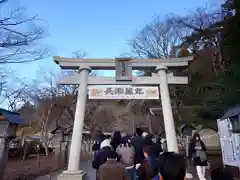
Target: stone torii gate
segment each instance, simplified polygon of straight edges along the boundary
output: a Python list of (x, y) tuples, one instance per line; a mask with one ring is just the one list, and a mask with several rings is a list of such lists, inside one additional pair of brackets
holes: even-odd
[[(172, 73), (167, 73), (167, 70), (173, 68), (186, 68), (193, 57), (174, 58), (162, 59), (132, 59), (126, 58), (104, 59), (85, 59), (67, 58), (55, 56), (54, 61), (63, 69), (79, 70), (79, 73), (72, 76), (67, 76), (60, 80), (59, 84), (68, 84), (66, 85), (74, 84), (79, 85), (75, 116), (73, 128), (72, 138), (69, 156), (68, 169), (59, 176), (59, 179), (80, 179), (85, 174), (79, 169), (80, 161), (81, 145), (85, 111), (88, 89), (88, 85), (158, 85), (160, 89), (161, 102), (163, 113), (165, 131), (167, 143), (168, 151), (173, 151), (178, 153), (178, 148), (175, 129), (170, 97), (168, 84), (188, 84), (188, 77), (182, 76), (176, 76)], [(93, 70), (116, 70), (116, 77), (92, 77), (88, 75)], [(156, 73), (149, 77), (132, 77), (132, 70), (151, 70), (155, 69)]]

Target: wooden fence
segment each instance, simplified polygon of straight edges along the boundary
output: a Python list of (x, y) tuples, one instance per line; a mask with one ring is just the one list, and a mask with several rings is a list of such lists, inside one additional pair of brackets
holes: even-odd
[[(216, 135), (204, 136), (201, 137), (201, 138), (204, 142), (209, 150), (210, 151), (220, 151), (220, 146), (219, 141), (217, 133)], [(92, 146), (96, 142), (90, 139), (86, 140), (87, 139), (83, 140), (81, 154), (83, 158), (92, 158), (93, 154), (92, 150)], [(186, 148), (189, 142), (190, 138), (191, 137), (179, 137), (177, 138), (179, 149), (183, 150), (186, 149)]]

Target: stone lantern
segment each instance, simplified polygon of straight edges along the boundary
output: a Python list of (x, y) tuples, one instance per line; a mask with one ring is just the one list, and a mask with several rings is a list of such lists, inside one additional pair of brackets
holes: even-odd
[(23, 118), (22, 119), (18, 113), (13, 112), (3, 109), (0, 108), (0, 179), (3, 179), (4, 177), (4, 173), (6, 166), (8, 158), (8, 151), (9, 143), (11, 139), (15, 138), (16, 134), (17, 126), (20, 124), (26, 124), (26, 122)]

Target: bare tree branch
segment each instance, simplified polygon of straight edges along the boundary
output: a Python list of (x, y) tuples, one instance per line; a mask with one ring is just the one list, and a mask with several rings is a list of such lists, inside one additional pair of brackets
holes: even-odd
[[(29, 91), (29, 89), (28, 85), (23, 82), (19, 79), (15, 77), (13, 72), (8, 72), (3, 70), (0, 75), (1, 81), (1, 87), (0, 104), (4, 107), (11, 111), (17, 111), (25, 101), (27, 92)], [(6, 74), (10, 73), (11, 74), (11, 78)]]
[(87, 56), (87, 52), (83, 49), (79, 49), (81, 50), (76, 50), (78, 51), (73, 52), (73, 56), (76, 58), (81, 59)]
[(191, 33), (188, 28), (182, 27), (184, 28), (176, 28), (175, 25), (174, 17), (172, 16), (166, 17), (166, 19), (162, 20), (157, 15), (151, 23), (146, 25), (143, 29), (139, 31), (136, 37), (130, 41), (130, 46), (132, 49), (133, 53), (137, 54), (139, 57), (158, 58), (166, 58), (171, 56), (172, 54), (172, 48), (180, 44), (183, 40), (183, 38)]
[(186, 16), (180, 17), (175, 17), (175, 21), (179, 28), (184, 27), (185, 27), (189, 28), (192, 32), (191, 34), (185, 37), (185, 41), (186, 40), (188, 44), (197, 44), (198, 47), (201, 48), (205, 47), (206, 45), (220, 48), (220, 43), (219, 45), (220, 39), (221, 37), (219, 33), (214, 33), (213, 28), (215, 27), (211, 27), (217, 22), (221, 20), (221, 16), (220, 9), (213, 9), (206, 5), (205, 7), (197, 8), (196, 11), (188, 13)]
[[(172, 56), (176, 56), (174, 48), (175, 50), (176, 46), (180, 51), (179, 55), (181, 56), (182, 50), (185, 49), (187, 50), (188, 54), (200, 55), (199, 50), (209, 47), (220, 48), (220, 37), (219, 33), (214, 35), (205, 30), (219, 20), (219, 15), (218, 11), (210, 11), (206, 7), (197, 9), (192, 13), (190, 13), (185, 16), (181, 17), (173, 15), (168, 16), (164, 19), (157, 17), (155, 17), (153, 21), (140, 30), (136, 36), (130, 42), (130, 46), (132, 49), (133, 53), (137, 55), (141, 58), (167, 58)], [(178, 116), (177, 119), (180, 120), (182, 119), (180, 112), (180, 108), (183, 106), (187, 96), (188, 91), (194, 92), (197, 90), (189, 89), (185, 88), (186, 87), (179, 88), (176, 86), (171, 86), (170, 91), (172, 99), (172, 102), (176, 108), (175, 109), (175, 114)], [(129, 105), (132, 110), (136, 108), (140, 109), (146, 105), (144, 103), (140, 105), (132, 102)], [(203, 30), (205, 34), (202, 35)], [(202, 34), (199, 36), (199, 32)], [(144, 75), (147, 73), (145, 71)], [(184, 92), (182, 88), (184, 88)]]
[[(45, 31), (43, 27), (39, 27), (36, 23), (41, 20), (37, 18), (38, 16), (36, 15), (32, 17), (28, 17), (25, 12), (24, 8), (19, 8), (12, 10), (9, 14), (5, 13), (0, 19), (0, 64), (11, 63), (19, 63), (30, 62), (38, 60), (43, 58), (46, 54), (46, 49), (38, 43), (45, 35)], [(0, 8), (3, 9), (9, 4), (9, 0), (2, 0), (0, 3)]]

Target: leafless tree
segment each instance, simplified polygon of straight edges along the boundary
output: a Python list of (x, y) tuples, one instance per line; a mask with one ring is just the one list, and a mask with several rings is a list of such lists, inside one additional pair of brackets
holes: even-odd
[(76, 58), (81, 59), (87, 56), (87, 52), (82, 48), (78, 50), (74, 52), (73, 51), (73, 56)]
[(137, 55), (141, 58), (166, 58), (171, 56), (172, 54), (172, 48), (178, 45), (182, 42), (184, 37), (190, 35), (191, 31), (189, 31), (189, 29), (184, 27), (180, 28), (176, 28), (175, 25), (175, 21), (174, 17), (169, 15), (163, 20), (161, 20), (159, 16), (156, 16), (152, 22), (148, 24), (142, 29), (138, 32), (136, 36), (130, 41), (130, 46), (132, 49), (133, 53)]
[(0, 41), (0, 64), (11, 63), (19, 63), (30, 62), (38, 60), (42, 58), (46, 55), (46, 50), (38, 42), (44, 37), (45, 33), (44, 28), (37, 25), (37, 21), (45, 22), (43, 20), (39, 19), (37, 15), (32, 17), (27, 16), (25, 9), (21, 8), (17, 8), (11, 11), (4, 11), (4, 9), (10, 7), (10, 0), (0, 0), (0, 4), (1, 12), (6, 12), (1, 15), (0, 21), (0, 32), (1, 36)]
[(194, 12), (190, 12), (186, 15), (182, 17), (175, 17), (175, 23), (177, 28), (181, 28), (183, 27), (187, 28), (191, 30), (191, 34), (185, 37), (181, 45), (188, 46), (191, 50), (197, 57), (206, 59), (207, 57), (201, 55), (205, 53), (201, 50), (207, 51), (207, 49), (213, 53), (213, 56), (208, 57), (208, 60), (212, 62), (213, 69), (216, 75), (225, 70), (225, 68), (228, 64), (228, 63), (224, 46), (222, 39), (223, 39), (221, 28), (222, 27), (216, 26), (217, 22), (221, 21), (223, 17), (222, 16), (221, 8), (217, 7), (218, 8), (213, 8), (207, 5), (201, 8), (197, 8)]
[(167, 16), (163, 19), (158, 16), (155, 17), (152, 22), (148, 24), (142, 29), (138, 32), (136, 37), (132, 38), (134, 39), (130, 41), (130, 46), (132, 49), (132, 51), (140, 57), (166, 58), (172, 55), (172, 48), (181, 45), (186, 42), (188, 46), (192, 51), (197, 50), (206, 46), (214, 46), (220, 48), (219, 39), (221, 38), (220, 34), (214, 34), (206, 32), (205, 34), (200, 36), (198, 32), (201, 32), (212, 25), (221, 20), (221, 14), (219, 8), (213, 8), (207, 5), (206, 6), (198, 8), (194, 11), (188, 13), (184, 16), (179, 16), (172, 14)]
[[(49, 140), (48, 137), (48, 132), (57, 126), (61, 126), (71, 130), (75, 116), (75, 112), (77, 97), (78, 89), (76, 86), (66, 85), (62, 86), (57, 84), (57, 79), (54, 74), (45, 72), (43, 78), (43, 83), (40, 81), (35, 82), (35, 84), (29, 96), (32, 100), (29, 101), (34, 102), (39, 102), (35, 105), (36, 111), (36, 118), (39, 123), (42, 137), (47, 155), (47, 148)], [(88, 101), (85, 113), (85, 121), (84, 128), (88, 130), (92, 128), (92, 124), (95, 124), (92, 117), (98, 108), (100, 104), (98, 101), (90, 104)]]
[[(219, 38), (221, 38), (218, 34), (214, 36), (211, 34), (200, 37), (197, 38), (199, 32), (210, 26), (215, 22), (219, 20), (220, 15), (218, 10), (212, 9), (206, 5), (205, 7), (196, 9), (197, 10), (193, 12), (189, 12), (186, 16), (180, 17), (173, 14), (168, 16), (164, 19), (160, 19), (159, 17), (155, 17), (153, 21), (145, 26), (134, 38), (130, 43), (133, 52), (141, 58), (167, 58), (176, 55), (174, 49), (182, 47), (187, 49), (189, 52), (188, 54), (200, 55), (199, 50), (205, 47), (220, 47)], [(170, 91), (174, 108), (174, 110), (177, 116), (177, 119), (182, 120), (179, 110), (184, 104), (183, 102), (187, 92), (189, 92), (181, 89), (175, 86), (171, 86)], [(180, 53), (182, 50), (180, 48)]]
[(12, 111), (16, 111), (23, 105), (24, 101), (23, 101), (27, 87), (28, 86), (24, 85), (23, 86), (16, 89), (12, 89), (12, 90), (9, 89), (5, 92), (4, 96), (5, 100), (6, 103), (7, 101), (8, 109), (8, 110)]
[[(206, 6), (198, 8), (194, 11), (190, 12), (186, 15), (181, 17), (179, 16), (175, 16), (175, 21), (177, 29), (178, 28), (188, 28), (191, 32), (192, 33), (187, 36), (184, 39), (187, 44), (195, 46), (195, 50), (201, 49), (207, 46), (220, 48), (221, 44), (220, 43), (221, 38), (222, 38), (220, 33), (214, 33), (214, 27), (213, 25), (220, 21), (222, 19), (221, 15), (221, 11), (220, 8), (214, 8), (208, 5), (206, 5)], [(208, 31), (205, 30), (211, 27)]]
[[(14, 75), (14, 72), (9, 72), (3, 71), (2, 75), (0, 75), (1, 81), (1, 87), (0, 104), (4, 107), (11, 111), (17, 111), (19, 107), (21, 107), (22, 103), (23, 105), (25, 100), (25, 95), (26, 95), (29, 89), (28, 85), (22, 81)], [(12, 75), (11, 78), (6, 74), (10, 73)]]
[(53, 111), (59, 110), (56, 107), (56, 102), (58, 98), (59, 94), (58, 93), (58, 89), (55, 83), (54, 78), (55, 77), (49, 76), (45, 76), (44, 81), (44, 85), (43, 85), (39, 82), (35, 82), (35, 86), (33, 86), (31, 92), (29, 92), (30, 101), (34, 104), (35, 108), (35, 121), (37, 121), (39, 125), (42, 139), (45, 150), (46, 155), (48, 155), (49, 132), (50, 128), (49, 127), (55, 122), (58, 117), (59, 114)]
[(7, 74), (5, 70), (6, 69), (0, 68), (0, 97), (2, 94), (6, 89), (8, 81)]
[[(141, 58), (167, 58), (176, 56), (176, 52), (174, 52), (174, 48), (182, 43), (185, 37), (191, 34), (192, 30), (187, 27), (182, 26), (177, 28), (177, 26), (174, 15), (169, 15), (164, 19), (160, 19), (160, 17), (156, 16), (151, 23), (147, 24), (136, 36), (130, 43), (133, 52)], [(171, 87), (172, 101), (175, 107), (179, 105), (179, 101), (175, 87)], [(138, 107), (142, 110), (146, 109), (148, 102), (144, 101), (140, 103), (140, 107)], [(134, 103), (132, 102), (131, 108), (136, 109), (136, 105), (139, 106), (139, 103)], [(151, 72), (145, 72), (142, 74), (151, 74)]]
[[(82, 59), (87, 57), (87, 52), (82, 48), (80, 48), (80, 49), (74, 52), (73, 53), (73, 57), (79, 59), (79, 61)], [(73, 70), (75, 71), (69, 70), (71, 71), (66, 71), (68, 75), (73, 75), (71, 74), (79, 73), (79, 70)], [(89, 74), (92, 76), (96, 76), (97, 74), (97, 72), (95, 71), (93, 71)]]

